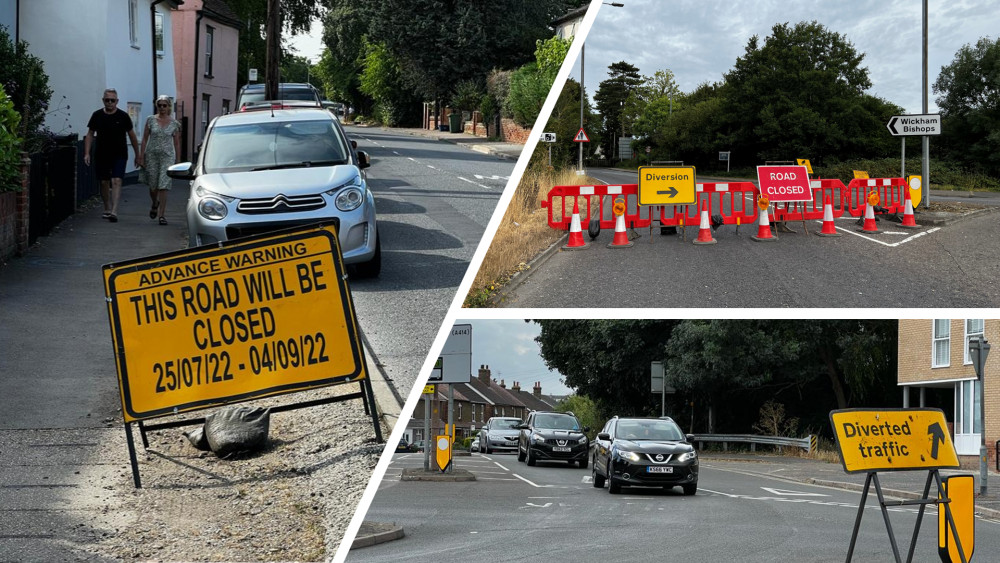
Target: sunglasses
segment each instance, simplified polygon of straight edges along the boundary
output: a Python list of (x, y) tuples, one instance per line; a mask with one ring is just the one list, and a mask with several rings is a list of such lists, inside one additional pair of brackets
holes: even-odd
[(114, 98), (103, 98), (103, 101), (106, 103), (116, 103), (118, 100)]
[(157, 107), (169, 108), (169, 104), (162, 103), (160, 104), (156, 104)]

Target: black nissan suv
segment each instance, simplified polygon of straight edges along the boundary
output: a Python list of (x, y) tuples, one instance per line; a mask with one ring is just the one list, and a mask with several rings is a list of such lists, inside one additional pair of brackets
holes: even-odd
[(607, 422), (594, 441), (593, 484), (594, 488), (602, 488), (607, 480), (610, 494), (618, 494), (623, 486), (645, 486), (669, 488), (680, 486), (685, 495), (695, 495), (697, 490), (699, 465), (697, 453), (691, 444), (694, 436), (685, 434), (670, 417), (652, 418), (623, 418), (615, 417)]
[(585, 433), (590, 429), (581, 426), (579, 420), (571, 413), (543, 411), (534, 411), (529, 414), (527, 420), (519, 426), (518, 447), (518, 461), (526, 461), (529, 466), (534, 466), (537, 461), (565, 461), (571, 464), (577, 462), (582, 469), (588, 466), (588, 439)]

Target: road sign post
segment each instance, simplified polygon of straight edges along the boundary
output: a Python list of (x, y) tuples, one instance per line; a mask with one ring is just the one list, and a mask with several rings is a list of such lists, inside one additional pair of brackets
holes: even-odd
[[(891, 135), (902, 137), (901, 159), (902, 163), (902, 171), (901, 176), (905, 176), (905, 136), (921, 136), (923, 153), (922, 171), (921, 175), (929, 187), (927, 179), (929, 172), (929, 136), (941, 134), (942, 129), (941, 114), (923, 114), (895, 115), (891, 117), (886, 126)], [(925, 27), (924, 78), (924, 95), (923, 110), (927, 112), (926, 79), (926, 29)], [(930, 199), (928, 192), (927, 204), (929, 207)], [(926, 10), (926, 0), (923, 8)]]
[[(453, 424), (454, 402), (453, 383), (467, 383), (471, 382), (472, 359), (472, 324), (455, 324), (452, 328), (428, 379), (428, 383), (449, 383), (448, 406), (448, 425)], [(430, 445), (425, 447), (425, 461), (424, 468), (427, 472), (430, 467)], [(430, 437), (430, 427), (429, 417), (425, 416), (425, 436)], [(429, 402), (425, 400), (425, 412), (429, 410)], [(451, 465), (447, 465), (447, 471), (451, 473)], [(452, 451), (449, 447), (449, 456)]]
[(987, 495), (988, 468), (988, 459), (986, 445), (985, 404), (984, 385), (985, 381), (984, 374), (985, 363), (990, 351), (991, 345), (982, 335), (970, 339), (969, 346), (970, 355), (978, 380), (978, 390), (980, 406), (980, 433), (981, 437), (980, 462), (981, 479), (980, 484), (980, 495)]

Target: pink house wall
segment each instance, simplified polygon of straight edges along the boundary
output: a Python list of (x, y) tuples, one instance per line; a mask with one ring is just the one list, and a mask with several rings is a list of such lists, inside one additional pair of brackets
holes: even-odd
[[(187, 134), (189, 150), (187, 158), (192, 158), (192, 152), (202, 140), (203, 129), (202, 116), (202, 100), (204, 95), (210, 96), (207, 123), (223, 113), (224, 102), (228, 101), (230, 110), (235, 106), (238, 60), (238, 29), (204, 15), (198, 23), (198, 12), (203, 6), (203, 0), (189, 0), (174, 13), (172, 29), (177, 90), (177, 117), (188, 116), (189, 130)], [(205, 76), (206, 31), (209, 26), (214, 28), (212, 76)], [(197, 92), (194, 91), (195, 79), (195, 36), (196, 32), (198, 36), (197, 57)]]

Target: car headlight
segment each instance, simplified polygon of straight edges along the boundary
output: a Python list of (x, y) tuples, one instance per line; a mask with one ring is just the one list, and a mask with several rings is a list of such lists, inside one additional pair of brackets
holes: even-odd
[(578, 440), (578, 444), (584, 445), (587, 444), (588, 440), (586, 436), (584, 436)]
[(544, 437), (542, 435), (538, 434), (532, 434), (531, 437), (531, 442), (534, 443), (541, 443), (545, 441)]
[(680, 455), (677, 459), (678, 462), (685, 462), (697, 459), (697, 455), (695, 451), (691, 451)]
[(622, 450), (617, 451), (619, 457), (627, 461), (633, 462), (637, 462), (641, 459), (638, 453)]
[(197, 208), (200, 215), (209, 220), (220, 220), (226, 217), (228, 213), (228, 209), (224, 202), (213, 196), (201, 198), (198, 204)]
[(359, 208), (365, 201), (364, 184), (359, 174), (347, 182), (325, 192), (327, 194), (335, 197), (335, 203), (337, 208), (341, 211), (347, 212)]

